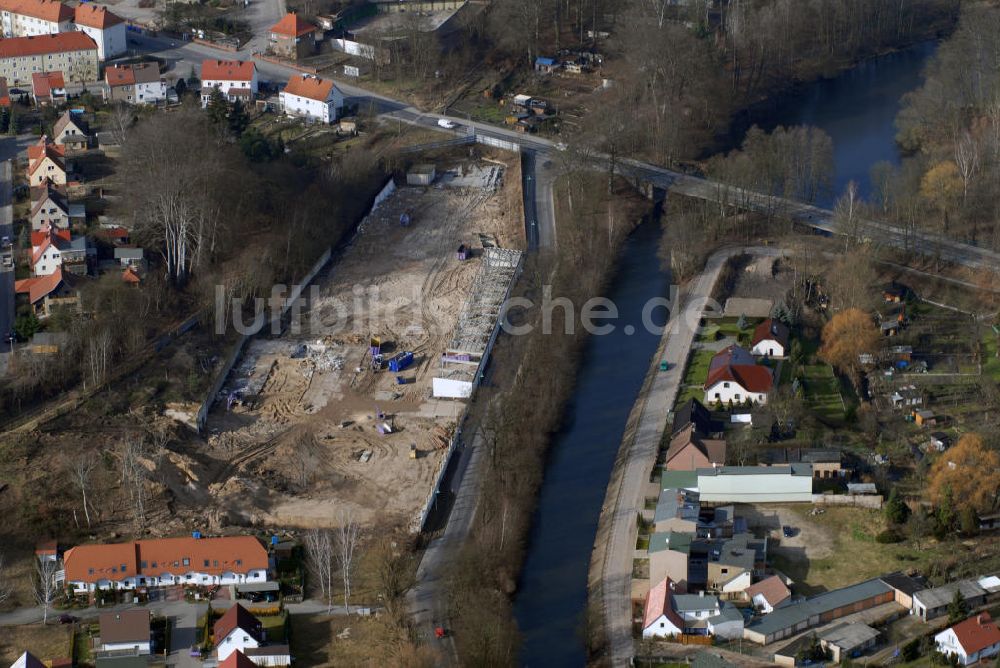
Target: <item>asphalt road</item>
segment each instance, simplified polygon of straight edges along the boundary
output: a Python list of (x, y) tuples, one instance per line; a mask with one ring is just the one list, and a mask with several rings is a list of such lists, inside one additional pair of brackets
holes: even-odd
[[(12, 165), (10, 159), (5, 159), (0, 164), (0, 237), (7, 237), (14, 243), (12, 203)], [(0, 265), (0, 335), (10, 332), (13, 327), (15, 315), (15, 297), (14, 290), (15, 270), (12, 262), (10, 268)], [(0, 344), (0, 350), (3, 354), (3, 365), (5, 369), (10, 348), (5, 344)], [(0, 254), (5, 255), (12, 253), (13, 249), (0, 248)]]

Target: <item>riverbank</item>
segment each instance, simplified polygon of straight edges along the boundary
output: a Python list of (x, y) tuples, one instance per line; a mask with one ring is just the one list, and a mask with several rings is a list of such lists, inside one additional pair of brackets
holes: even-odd
[[(744, 252), (756, 255), (780, 255), (780, 249), (753, 247), (721, 249), (710, 256), (702, 273), (679, 292), (678, 300), (681, 305), (680, 314), (673, 314), (648, 369), (643, 388), (630, 416), (631, 428), (627, 429), (620, 446), (598, 522), (597, 541), (592, 552), (588, 581), (590, 592), (589, 609), (603, 616), (603, 623), (592, 628), (598, 635), (592, 646), (601, 651), (591, 658), (592, 664), (627, 665), (633, 654), (631, 594), (632, 566), (635, 542), (636, 518), (644, 506), (645, 491), (651, 486), (649, 480), (670, 414), (686, 369), (686, 361), (700, 321), (726, 261), (733, 255)], [(667, 372), (659, 371), (660, 360), (666, 360), (673, 365)]]

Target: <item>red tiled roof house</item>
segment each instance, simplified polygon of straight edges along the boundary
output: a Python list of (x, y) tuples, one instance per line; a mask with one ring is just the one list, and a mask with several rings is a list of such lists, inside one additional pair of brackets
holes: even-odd
[(309, 56), (315, 51), (315, 45), (316, 27), (300, 18), (297, 14), (290, 12), (284, 16), (281, 20), (270, 28), (268, 49), (274, 54), (280, 57), (295, 60)]
[(286, 115), (303, 118), (328, 124), (336, 121), (344, 105), (344, 95), (333, 81), (308, 74), (293, 74), (279, 96), (280, 106)]
[(742, 405), (747, 402), (758, 404), (766, 403), (767, 397), (773, 386), (772, 370), (765, 366), (755, 364), (752, 356), (745, 349), (732, 345), (716, 354), (710, 363), (708, 376), (704, 386), (704, 401), (705, 405), (724, 404)]
[(938, 651), (945, 655), (953, 655), (957, 658), (960, 665), (971, 665), (1000, 653), (1000, 630), (987, 611), (973, 616), (935, 635), (935, 642)]
[(259, 86), (256, 65), (251, 61), (238, 61), (204, 60), (202, 64), (201, 77), (201, 97), (202, 107), (206, 107), (211, 97), (212, 92), (216, 89), (230, 102), (234, 102), (238, 99), (245, 103), (251, 101), (258, 94)]
[(115, 57), (126, 52), (127, 48), (127, 26), (124, 20), (103, 6), (91, 3), (81, 3), (75, 8), (74, 23), (79, 31), (89, 36), (96, 44), (98, 48), (98, 57), (102, 61)]

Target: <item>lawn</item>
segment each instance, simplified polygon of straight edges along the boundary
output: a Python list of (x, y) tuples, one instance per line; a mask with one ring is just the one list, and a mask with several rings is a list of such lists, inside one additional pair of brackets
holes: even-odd
[(413, 644), (401, 639), (380, 618), (351, 616), (293, 615), (291, 619), (290, 644), (297, 665), (316, 667), (333, 667), (408, 665), (435, 665), (433, 650), (426, 647), (416, 648)]
[(1000, 381), (1000, 358), (997, 357), (998, 337), (993, 332), (991, 328), (985, 328), (982, 340), (982, 366), (983, 374), (997, 381)]
[(71, 638), (71, 630), (69, 626), (59, 625), (57, 621), (46, 626), (37, 624), (3, 627), (3, 631), (0, 635), (0, 665), (11, 665), (24, 651), (30, 651), (33, 655), (42, 660), (46, 660), (69, 657)]
[(845, 408), (840, 389), (840, 383), (829, 365), (823, 364), (802, 366), (802, 387), (805, 395), (806, 405), (823, 420), (839, 421), (844, 419)]
[(269, 640), (277, 642), (285, 642), (285, 623), (288, 613), (284, 612), (279, 615), (260, 616), (260, 620)]
[(693, 350), (689, 358), (682, 383), (685, 385), (692, 385), (703, 386), (707, 378), (710, 363), (715, 354), (712, 350), (699, 349)]
[(769, 555), (772, 565), (797, 581), (796, 593), (809, 595), (859, 582), (872, 577), (898, 570), (914, 569), (924, 574), (932, 574), (945, 567), (949, 570), (948, 580), (964, 576), (971, 571), (986, 573), (1000, 566), (996, 548), (998, 541), (996, 537), (967, 541), (952, 540), (938, 542), (931, 538), (921, 539), (919, 546), (908, 540), (894, 544), (882, 544), (875, 541), (875, 536), (884, 529), (884, 520), (880, 511), (849, 507), (826, 507), (825, 512), (817, 516), (808, 515), (811, 505), (796, 505), (787, 507), (796, 513), (798, 526), (824, 534), (831, 541), (828, 554), (808, 559), (793, 550), (794, 558), (776, 549)]

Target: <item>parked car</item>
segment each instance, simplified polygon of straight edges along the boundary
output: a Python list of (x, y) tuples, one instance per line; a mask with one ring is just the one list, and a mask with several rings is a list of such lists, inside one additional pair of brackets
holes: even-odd
[(784, 525), (782, 528), (782, 532), (784, 537), (792, 537), (794, 534), (794, 529), (788, 525)]
[(61, 624), (72, 624), (80, 621), (80, 618), (70, 614), (65, 613), (60, 615), (59, 620)]
[(437, 123), (440, 127), (448, 129), (453, 129), (457, 127), (457, 125), (455, 122), (448, 119), (442, 118), (437, 121)]
[(10, 236), (9, 236), (4, 235), (0, 241), (0, 245), (4, 247), (8, 247), (12, 245), (12, 242)]

